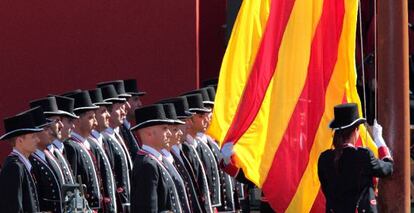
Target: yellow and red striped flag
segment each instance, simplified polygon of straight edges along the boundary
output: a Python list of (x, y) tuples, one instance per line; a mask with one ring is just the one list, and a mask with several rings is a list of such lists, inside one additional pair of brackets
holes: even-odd
[[(220, 142), (233, 142), (237, 166), (241, 168), (249, 179), (262, 189), (272, 208), (278, 212), (321, 212), (324, 207), (324, 200), (317, 174), (317, 161), (320, 153), (332, 146), (332, 132), (327, 126), (333, 118), (333, 107), (338, 104), (348, 102), (361, 103), (356, 90), (355, 46), (358, 0), (245, 0), (242, 4), (222, 64), (212, 122), (208, 133)], [(361, 134), (361, 144), (376, 151), (373, 141), (367, 134)], [(366, 132), (365, 127), (361, 125), (361, 131)]]

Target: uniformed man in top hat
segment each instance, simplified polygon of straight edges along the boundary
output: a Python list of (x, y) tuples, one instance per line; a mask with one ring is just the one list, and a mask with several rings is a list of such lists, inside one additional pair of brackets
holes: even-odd
[[(236, 188), (239, 183), (235, 181), (232, 177), (223, 171), (222, 169), (219, 169), (220, 181), (220, 187), (221, 203), (222, 205), (217, 208), (219, 212), (234, 212), (240, 210), (240, 206), (239, 199), (240, 198), (239, 194), (243, 193), (241, 185), (240, 188)], [(208, 145), (213, 153), (217, 163), (217, 166), (220, 168), (219, 165), (220, 161), (223, 157), (221, 153), (220, 148), (218, 144), (215, 140), (205, 133), (204, 129), (197, 133), (197, 138), (201, 141)], [(213, 87), (208, 86), (192, 92), (202, 94), (203, 102), (207, 108), (213, 109), (214, 107), (215, 91)], [(207, 124), (207, 129), (210, 124), (212, 116), (212, 112), (203, 114), (206, 116)]]
[(126, 146), (121, 136), (116, 130), (122, 123), (125, 116), (125, 113), (122, 107), (127, 100), (124, 98), (120, 98), (113, 85), (107, 85), (100, 87), (104, 102), (111, 102), (111, 105), (105, 105), (109, 113), (109, 121), (106, 129), (101, 132), (105, 146), (106, 144), (105, 150), (111, 164), (115, 178), (116, 192), (116, 196), (118, 211), (127, 213), (130, 205), (130, 176), (132, 169), (132, 161)]
[[(190, 94), (185, 96), (184, 96), (187, 100), (189, 106), (189, 110), (193, 115), (188, 119), (186, 119), (186, 136), (185, 140), (182, 144), (182, 151), (189, 161), (193, 170), (197, 180), (198, 186), (201, 192), (203, 208), (205, 212), (212, 212), (211, 198), (210, 185), (214, 183), (217, 184), (217, 178), (213, 181), (211, 173), (214, 165), (209, 161), (204, 162), (204, 153), (202, 157), (198, 154), (200, 149), (199, 144), (195, 139), (196, 134), (199, 130), (195, 129), (193, 121), (195, 119), (200, 119), (200, 122), (197, 122), (198, 127), (203, 129), (207, 121), (203, 120), (204, 118), (203, 114), (211, 111), (205, 107), (202, 101), (202, 96), (199, 94)], [(209, 164), (209, 176), (207, 176), (207, 170), (205, 167), (205, 163)], [(193, 117), (197, 116), (197, 118)]]
[(92, 151), (90, 143), (87, 140), (92, 129), (95, 118), (94, 110), (95, 110), (99, 107), (93, 104), (87, 91), (81, 91), (68, 95), (75, 100), (74, 113), (80, 118), (73, 120), (74, 128), (71, 133), (69, 139), (64, 143), (67, 157), (73, 171), (74, 175), (77, 179), (81, 178), (82, 184), (86, 185), (85, 197), (89, 204), (90, 208), (97, 210), (101, 209), (103, 200), (100, 187), (100, 178), (99, 171), (96, 167), (97, 164), (96, 157)]
[(187, 187), (189, 187), (189, 183), (186, 183), (176, 167), (175, 166), (176, 164), (174, 158), (171, 153), (172, 151), (172, 146), (176, 144), (178, 140), (180, 140), (183, 135), (182, 131), (178, 127), (178, 125), (182, 125), (186, 123), (178, 119), (176, 114), (174, 105), (171, 103), (162, 103), (167, 118), (173, 121), (173, 123), (168, 125), (169, 131), (171, 132), (168, 143), (164, 143), (164, 147), (161, 151), (162, 157), (162, 161), (165, 167), (173, 179), (178, 193), (182, 209), (182, 212), (196, 212), (190, 207), (191, 198), (192, 194), (188, 193)]
[(31, 173), (32, 166), (28, 158), (37, 149), (37, 145), (40, 141), (36, 133), (44, 130), (36, 126), (30, 110), (5, 119), (4, 120), (4, 125), (6, 133), (0, 137), (0, 140), (8, 141), (14, 149), (5, 160), (0, 175), (0, 187), (1, 191), (0, 196), (0, 208), (2, 212), (40, 212), (37, 193), (34, 179)]
[[(185, 140), (185, 136), (187, 133), (185, 124), (187, 119), (188, 119), (193, 115), (187, 110), (189, 109), (187, 99), (182, 96), (178, 97), (161, 100), (160, 103), (170, 103), (174, 105), (175, 110), (176, 114), (176, 118), (184, 122), (184, 124), (173, 125), (173, 127), (170, 131), (172, 132), (172, 137), (170, 138), (170, 142), (171, 148), (170, 152), (174, 160), (173, 163), (185, 183), (187, 190), (188, 198), (191, 208), (192, 212), (206, 212), (206, 209), (204, 209), (203, 200), (203, 195), (200, 189), (192, 167), (188, 159), (183, 153), (182, 148), (182, 144)], [(169, 116), (175, 119), (175, 117), (166, 112), (168, 117)]]
[[(99, 83), (96, 86), (101, 87), (108, 85), (113, 85), (117, 93), (119, 98), (123, 98), (127, 100), (122, 103), (122, 110), (124, 111), (124, 115), (123, 120), (121, 125), (114, 130), (120, 135), (125, 143), (126, 147), (128, 148), (129, 154), (133, 162), (137, 152), (140, 148), (138, 143), (135, 137), (129, 129), (132, 127), (128, 119), (134, 119), (133, 110), (142, 106), (139, 96), (145, 95), (145, 92), (139, 92), (137, 89), (136, 81), (132, 79), (129, 80), (118, 80)], [(129, 92), (125, 92), (127, 87)]]
[(53, 140), (53, 130), (50, 126), (57, 121), (52, 121), (46, 118), (41, 107), (38, 106), (32, 109), (32, 115), (37, 126), (44, 128), (42, 132), (37, 133), (40, 140), (38, 147), (34, 153), (33, 152), (29, 158), (32, 165), (32, 172), (35, 178), (39, 201), (40, 211), (63, 212), (61, 200), (61, 186), (64, 184), (63, 173), (59, 165), (47, 148), (47, 146), (51, 144)]
[[(65, 97), (57, 97), (51, 96), (46, 98), (35, 100), (30, 102), (30, 107), (34, 107), (39, 106), (44, 110), (44, 115), (49, 119), (55, 122), (50, 125), (50, 130), (49, 132), (52, 139), (52, 143), (48, 145), (48, 150), (45, 150), (48, 158), (53, 164), (57, 162), (57, 166), (52, 167), (52, 169), (60, 169), (63, 176), (63, 180), (60, 176), (60, 172), (56, 172), (58, 175), (61, 185), (66, 184), (71, 184), (75, 183), (75, 179), (73, 175), (72, 171), (66, 158), (63, 153), (63, 143), (61, 142), (62, 138), (62, 130), (64, 129), (64, 125), (62, 121), (65, 120), (66, 126), (70, 118), (62, 118), (65, 117), (74, 117), (76, 116), (58, 109), (57, 103), (57, 99), (69, 99)], [(65, 131), (71, 129), (72, 127), (66, 128), (65, 127)]]
[(89, 90), (89, 92), (92, 102), (96, 105), (100, 107), (95, 110), (95, 122), (91, 134), (87, 139), (95, 156), (98, 163), (99, 170), (101, 181), (102, 179), (101, 191), (103, 198), (103, 203), (102, 212), (117, 212), (116, 200), (115, 185), (114, 175), (112, 171), (112, 167), (108, 157), (105, 151), (105, 146), (107, 146), (107, 141), (103, 139), (103, 135), (99, 132), (105, 130), (109, 125), (109, 114), (105, 106), (112, 105), (112, 103), (103, 101), (102, 93), (100, 88), (95, 88), (97, 89)]
[(143, 107), (135, 111), (136, 121), (136, 125), (131, 129), (137, 132), (143, 144), (142, 149), (138, 153), (136, 160), (134, 162), (134, 168), (132, 177), (131, 194), (131, 212), (151, 212), (155, 213), (162, 212), (182, 212), (182, 209), (176, 188), (172, 178), (162, 162), (161, 150), (165, 147), (165, 143), (169, 143), (169, 138), (171, 134), (167, 125), (174, 122), (165, 116), (163, 106), (158, 104)]
[(210, 121), (211, 107), (206, 107), (210, 104), (214, 104), (209, 99), (207, 91), (203, 89), (199, 89), (188, 93), (189, 94), (200, 94), (202, 98), (201, 99), (201, 103), (199, 103), (203, 108), (207, 109), (206, 111), (196, 110), (192, 111), (196, 114), (192, 116), (192, 117), (188, 127), (187, 134), (187, 141), (197, 144), (196, 148), (204, 167), (209, 186), (212, 207), (220, 207), (222, 203), (221, 202), (220, 177), (218, 164), (211, 149), (208, 145), (206, 140), (202, 137), (205, 137), (204, 133), (206, 130)]

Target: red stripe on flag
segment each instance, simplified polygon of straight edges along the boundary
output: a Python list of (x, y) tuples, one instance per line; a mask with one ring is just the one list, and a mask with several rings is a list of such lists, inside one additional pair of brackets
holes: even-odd
[(325, 110), (325, 94), (337, 60), (339, 42), (342, 30), (342, 26), (344, 14), (344, 0), (325, 0), (323, 5), (322, 14), (312, 43), (310, 61), (308, 69), (308, 73), (305, 85), (291, 118), (287, 129), (274, 157), (273, 163), (263, 186), (263, 190), (272, 207), (277, 212), (285, 212), (297, 190), (303, 174), (306, 170), (312, 145), (323, 114)]
[(274, 74), (276, 65), (278, 60), (278, 54), (282, 38), (294, 4), (294, 0), (272, 0), (271, 5), (270, 12), (265, 31), (253, 66), (238, 107), (224, 141), (227, 142), (231, 141), (236, 142), (244, 133), (249, 127), (254, 120), (260, 108), (270, 82)]
[(326, 206), (326, 201), (324, 195), (322, 191), (322, 189), (320, 189), (318, 194), (314, 202), (311, 210), (310, 213), (316, 213), (325, 212)]

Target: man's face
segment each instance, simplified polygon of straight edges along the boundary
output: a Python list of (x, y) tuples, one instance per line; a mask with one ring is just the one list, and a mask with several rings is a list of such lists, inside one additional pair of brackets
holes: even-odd
[(133, 120), (135, 115), (135, 110), (142, 107), (142, 103), (139, 97), (140, 96), (132, 96), (132, 97), (128, 99), (129, 108), (125, 108), (127, 109), (127, 116), (128, 120)]
[(151, 129), (151, 133), (154, 141), (155, 141), (160, 144), (160, 148), (164, 148), (169, 149), (170, 145), (171, 132), (168, 126), (169, 125), (163, 124), (165, 125), (157, 125), (152, 127)]
[(61, 116), (60, 119), (60, 120), (63, 125), (62, 129), (61, 130), (61, 141), (66, 140), (68, 137), (69, 139), (70, 134), (74, 127), (73, 119), (66, 117)]
[(90, 133), (93, 128), (94, 123), (95, 119), (95, 112), (91, 110), (89, 110), (82, 114), (81, 114), (79, 118), (76, 122), (77, 125), (79, 125), (79, 129), (83, 132), (81, 133), (86, 133), (86, 132)]
[(31, 133), (16, 138), (16, 146), (20, 148), (25, 153), (34, 153), (38, 147), (38, 142), (39, 144), (40, 140), (38, 137), (37, 133)]
[(183, 121), (187, 124), (181, 124), (176, 126), (181, 130), (181, 131), (183, 135), (181, 138), (180, 143), (182, 143), (185, 139), (185, 137), (183, 136), (187, 135), (187, 129), (189, 125), (189, 124), (191, 121), (191, 119), (182, 119), (182, 121)]
[(52, 131), (50, 127), (51, 126), (47, 126), (46, 128), (45, 126), (43, 131), (37, 133), (37, 135), (40, 141), (38, 144), (39, 148), (44, 148), (48, 145), (51, 144), (54, 138), (52, 136)]
[(62, 136), (63, 122), (61, 120), (60, 116), (52, 116), (48, 118), (54, 121), (56, 121), (50, 126), (51, 132), (52, 133), (50, 133), (53, 138), (53, 139), (57, 139), (62, 140)]
[(101, 106), (100, 108), (95, 111), (95, 116), (97, 123), (98, 128), (97, 129), (103, 130), (109, 127), (109, 123), (110, 115), (106, 107)]
[(171, 133), (171, 135), (169, 139), (170, 146), (177, 145), (181, 143), (183, 139), (183, 133), (181, 129), (180, 130), (179, 125), (168, 125)]
[(204, 115), (207, 113), (196, 113), (196, 114), (192, 116), (191, 121), (192, 119), (192, 129), (197, 132), (202, 132), (206, 131), (206, 130), (208, 126), (208, 116)]
[(115, 103), (112, 105), (112, 109), (110, 113), (110, 123), (115, 127), (117, 127), (121, 125), (122, 124), (125, 117), (124, 104), (122, 103)]

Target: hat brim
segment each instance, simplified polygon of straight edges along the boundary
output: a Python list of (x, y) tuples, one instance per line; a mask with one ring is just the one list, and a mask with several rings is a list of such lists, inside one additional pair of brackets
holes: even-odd
[(208, 113), (212, 111), (211, 109), (203, 108), (190, 108), (188, 111), (192, 113)]
[(35, 133), (43, 131), (43, 128), (24, 128), (20, 129), (17, 129), (9, 132), (5, 134), (0, 137), (0, 140), (5, 140), (22, 135), (33, 133)]
[(181, 125), (186, 124), (184, 121), (179, 120), (178, 116), (176, 117), (178, 118), (173, 120), (173, 124)]
[(80, 114), (87, 111), (94, 110), (98, 109), (100, 107), (95, 105), (94, 106), (82, 107), (76, 108), (73, 110), (75, 114), (79, 115)]
[(114, 103), (110, 102), (102, 101), (104, 102), (100, 102), (94, 103), (96, 106), (108, 106), (113, 104)]
[(104, 102), (111, 102), (112, 104), (117, 103), (123, 103), (127, 101), (125, 98), (108, 98), (110, 99), (105, 99)]
[(49, 120), (51, 119), (46, 118), (46, 120), (47, 122), (43, 124), (36, 126), (38, 128), (43, 128), (51, 125), (56, 121)]
[(142, 122), (130, 128), (131, 131), (141, 129), (147, 127), (158, 125), (169, 124), (173, 124), (175, 120), (167, 119), (156, 119), (152, 120), (148, 120), (144, 122)]
[(147, 92), (127, 92), (127, 94), (130, 94), (132, 96), (143, 96), (147, 94)]
[(74, 114), (64, 111), (60, 110), (56, 111), (58, 112), (45, 112), (43, 113), (47, 116), (65, 116), (77, 119), (78, 118), (80, 118)]
[(121, 98), (129, 98), (133, 96), (131, 94), (123, 93), (122, 94), (118, 94), (118, 97)]
[(355, 126), (357, 126), (366, 122), (366, 119), (364, 118), (359, 118), (348, 124), (340, 124), (335, 120), (331, 121), (329, 125), (329, 129), (330, 128), (334, 130), (341, 130), (349, 128)]
[(214, 102), (212, 101), (203, 101), (203, 104), (210, 105), (214, 105)]

